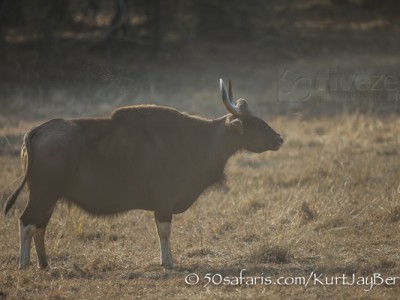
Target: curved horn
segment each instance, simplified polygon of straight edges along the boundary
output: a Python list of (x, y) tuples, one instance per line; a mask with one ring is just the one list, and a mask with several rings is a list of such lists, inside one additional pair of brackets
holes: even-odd
[(229, 79), (229, 86), (228, 95), (227, 95), (224, 87), (224, 83), (222, 79), (220, 79), (220, 88), (223, 102), (227, 110), (234, 115), (240, 117), (238, 116), (243, 116), (243, 114), (241, 110), (234, 104), (232, 98), (232, 93), (231, 82)]
[(235, 103), (233, 102), (233, 98), (232, 89), (231, 80), (229, 79), (228, 95), (228, 97), (231, 103)]

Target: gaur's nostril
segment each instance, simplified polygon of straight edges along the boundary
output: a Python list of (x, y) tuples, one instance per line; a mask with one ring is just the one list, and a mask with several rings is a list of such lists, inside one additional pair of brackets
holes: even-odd
[(284, 143), (284, 139), (283, 136), (279, 135), (276, 137), (276, 141), (281, 145)]

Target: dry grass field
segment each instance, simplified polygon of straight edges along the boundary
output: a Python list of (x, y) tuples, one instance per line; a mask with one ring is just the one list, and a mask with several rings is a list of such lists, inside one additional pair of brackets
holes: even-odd
[[(227, 186), (208, 189), (187, 212), (174, 217), (171, 241), (176, 270), (165, 272), (159, 265), (159, 246), (152, 212), (134, 211), (107, 218), (93, 217), (60, 201), (53, 215), (46, 234), (50, 270), (36, 269), (36, 256), (32, 250), (32, 266), (26, 271), (18, 270), (18, 218), (26, 203), (27, 192), (23, 192), (8, 217), (0, 217), (0, 299), (224, 299), (397, 299), (400, 294), (400, 120), (398, 116), (399, 102), (391, 102), (392, 106), (366, 105), (368, 99), (387, 96), (384, 91), (346, 91), (339, 95), (345, 100), (356, 97), (366, 101), (359, 109), (333, 108), (321, 100), (329, 98), (330, 94), (324, 90), (308, 103), (272, 103), (276, 98), (276, 76), (283, 67), (315, 74), (334, 68), (346, 74), (392, 74), (400, 66), (399, 45), (386, 43), (379, 32), (374, 41), (362, 42), (362, 37), (353, 44), (354, 53), (336, 48), (332, 41), (312, 55), (312, 41), (297, 44), (296, 57), (286, 47), (276, 60), (276, 44), (260, 46), (237, 45), (235, 49), (225, 46), (187, 49), (176, 57), (164, 57), (159, 61), (140, 65), (140, 57), (125, 56), (121, 58), (95, 57), (76, 70), (77, 75), (83, 70), (102, 80), (97, 86), (90, 81), (78, 94), (67, 88), (50, 89), (39, 85), (32, 100), (30, 87), (23, 84), (14, 92), (8, 104), (0, 109), (0, 202), (2, 206), (22, 175), (18, 154), (23, 132), (51, 117), (105, 116), (116, 106), (139, 103), (157, 103), (209, 117), (225, 115), (218, 91), (218, 78), (233, 77), (234, 96), (247, 98), (250, 104), (275, 129), (285, 137), (285, 144), (279, 151), (260, 154), (240, 153), (231, 158), (226, 168)], [(146, 75), (142, 77), (121, 72), (125, 69)], [(67, 56), (56, 73), (71, 62)], [(64, 71), (62, 80), (76, 84)], [(184, 282), (194, 279), (197, 273), (199, 282), (195, 285)], [(371, 50), (368, 56), (360, 54), (367, 45)], [(383, 56), (377, 42), (388, 47)], [(236, 281), (245, 268), (241, 285)], [(13, 69), (12, 54), (7, 68)]]
[[(301, 284), (273, 285), (218, 285), (220, 277), (216, 275), (214, 283), (204, 287), (208, 280), (204, 276), (208, 273), (231, 277), (238, 276), (242, 268), (245, 276), (264, 276), (277, 280), (280, 276), (290, 278), (307, 277), (313, 272), (329, 278), (333, 276), (372, 276), (375, 272), (387, 276), (399, 276), (400, 182), (399, 156), (400, 136), (400, 120), (395, 116), (383, 118), (371, 115), (352, 114), (329, 118), (277, 117), (270, 120), (270, 124), (286, 135), (286, 144), (279, 152), (260, 154), (240, 153), (231, 159), (226, 169), (229, 190), (215, 188), (208, 191), (185, 213), (174, 218), (173, 225), (172, 247), (177, 267), (175, 271), (165, 273), (159, 265), (158, 243), (152, 213), (137, 210), (112, 218), (94, 218), (73, 207), (60, 203), (49, 225), (47, 235), (48, 252), (52, 269), (44, 271), (32, 267), (26, 271), (18, 270), (18, 216), (23, 208), (26, 197), (25, 192), (10, 216), (0, 218), (1, 251), (0, 282), (1, 292), (10, 299), (71, 299), (159, 297), (194, 299), (203, 298), (308, 298), (334, 297), (343, 298), (396, 298), (399, 294), (400, 283), (375, 286), (368, 292), (369, 286), (339, 284), (328, 286), (314, 282), (306, 287)], [(2, 202), (4, 202), (14, 180), (20, 175), (19, 162), (17, 157), (4, 153), (1, 157)], [(196, 272), (200, 277), (199, 284), (192, 286), (185, 284), (185, 275)], [(14, 131), (12, 127), (2, 129), (2, 136)], [(32, 255), (34, 265), (37, 259)]]

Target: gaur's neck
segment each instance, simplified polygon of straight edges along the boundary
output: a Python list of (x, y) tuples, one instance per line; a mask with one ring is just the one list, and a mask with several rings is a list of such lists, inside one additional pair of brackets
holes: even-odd
[[(193, 139), (196, 142), (192, 144), (195, 148), (192, 148), (191, 154), (196, 156), (192, 158), (193, 166), (192, 171), (194, 172), (201, 182), (201, 186), (205, 188), (223, 179), (225, 166), (229, 158), (240, 149), (240, 141), (237, 135), (226, 126), (226, 117), (222, 117), (214, 120), (201, 120), (201, 126), (197, 126)], [(202, 151), (197, 151), (202, 148)]]
[(224, 161), (224, 165), (228, 159), (234, 154), (241, 149), (240, 139), (239, 139), (238, 135), (227, 127), (226, 123), (227, 115), (222, 117), (211, 121), (213, 125), (214, 137), (214, 144), (217, 148), (214, 153), (218, 153), (219, 160)]

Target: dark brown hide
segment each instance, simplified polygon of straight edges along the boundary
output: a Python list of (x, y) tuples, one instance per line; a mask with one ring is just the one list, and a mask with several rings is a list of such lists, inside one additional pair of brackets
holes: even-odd
[(262, 120), (247, 112), (247, 103), (242, 99), (235, 106), (225, 93), (227, 109), (234, 111), (239, 111), (240, 115), (229, 114), (218, 119), (212, 120), (191, 116), (170, 108), (151, 105), (143, 105), (120, 108), (114, 111), (110, 117), (100, 118), (63, 120), (59, 119), (51, 120), (31, 130), (25, 135), (22, 150), (22, 156), (25, 167), (25, 176), (20, 185), (7, 201), (4, 210), (6, 214), (14, 203), (26, 181), (30, 190), (28, 203), (20, 218), (21, 222), (21, 267), (26, 267), (29, 263), (30, 238), (34, 236), (40, 266), (47, 267), (47, 261), (44, 249), (44, 232), (58, 199), (62, 198), (74, 203), (90, 213), (101, 215), (114, 214), (134, 209), (154, 210), (163, 251), (164, 266), (172, 268), (169, 246), (170, 224), (173, 214), (181, 213), (188, 209), (203, 191), (223, 178), (224, 167), (228, 159), (237, 151), (241, 149), (257, 152), (276, 150), (282, 145), (283, 139)]

